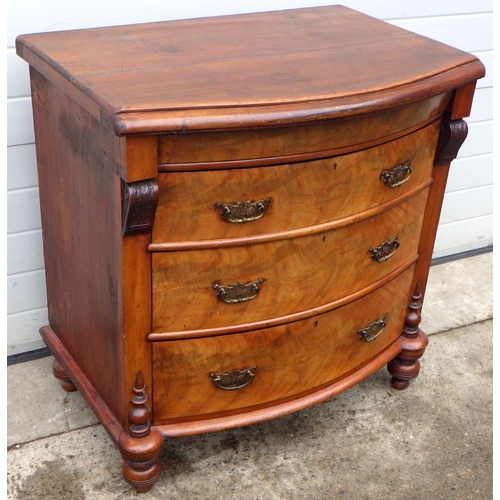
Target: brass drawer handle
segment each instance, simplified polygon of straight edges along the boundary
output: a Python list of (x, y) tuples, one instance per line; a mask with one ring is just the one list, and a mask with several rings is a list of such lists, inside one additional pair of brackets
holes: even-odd
[(233, 204), (227, 204), (218, 202), (215, 206), (221, 209), (220, 214), (222, 216), (229, 222), (234, 223), (244, 223), (254, 221), (260, 219), (265, 213), (270, 203), (270, 198), (266, 198), (257, 202), (243, 201), (237, 202)]
[(383, 183), (387, 186), (391, 188), (395, 188), (399, 187), (405, 183), (410, 179), (412, 171), (411, 166), (411, 160), (409, 160), (401, 164), (400, 164), (389, 170), (385, 170), (380, 173), (380, 178)]
[(371, 258), (379, 262), (384, 262), (393, 256), (396, 252), (400, 245), (397, 235), (395, 237), (389, 240), (384, 242), (380, 245), (376, 247), (369, 248), (369, 252), (371, 253)]
[(266, 281), (262, 278), (261, 278), (249, 283), (242, 283), (240, 282), (226, 286), (222, 286), (217, 283), (213, 285), (213, 289), (217, 291), (216, 296), (224, 302), (230, 304), (244, 302), (253, 299), (258, 295), (260, 290), (259, 285)]
[(257, 369), (257, 365), (243, 370), (236, 370), (238, 369), (231, 370), (226, 373), (211, 373), (209, 374), (212, 380), (217, 387), (222, 390), (234, 390), (241, 389), (249, 385), (255, 377), (255, 373), (252, 372)]
[(366, 342), (372, 342), (381, 335), (386, 325), (386, 316), (384, 315), (378, 320), (373, 322), (365, 328), (358, 330), (359, 338)]

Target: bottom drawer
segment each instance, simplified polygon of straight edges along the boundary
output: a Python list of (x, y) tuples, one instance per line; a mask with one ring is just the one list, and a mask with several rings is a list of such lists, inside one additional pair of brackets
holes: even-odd
[[(153, 342), (153, 421), (157, 425), (189, 420), (198, 415), (220, 414), (294, 397), (326, 385), (361, 366), (384, 350), (401, 334), (410, 298), (410, 288), (414, 266), (384, 286), (368, 295), (330, 312), (286, 325), (244, 333), (196, 339)], [(372, 341), (361, 340), (358, 331), (383, 317), (386, 325), (380, 335)]]

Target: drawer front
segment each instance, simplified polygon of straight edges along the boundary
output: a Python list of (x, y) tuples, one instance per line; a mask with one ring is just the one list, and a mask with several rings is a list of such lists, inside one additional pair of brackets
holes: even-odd
[(440, 116), (447, 107), (451, 93), (446, 93), (399, 108), (371, 115), (341, 120), (311, 122), (307, 125), (267, 127), (248, 130), (212, 131), (193, 133), (173, 133), (160, 136), (158, 144), (158, 159), (162, 170), (169, 170), (209, 168), (219, 168), (218, 162), (239, 162), (241, 166), (258, 163), (263, 159), (270, 161), (288, 156), (307, 155), (330, 151), (334, 154), (340, 154), (383, 142), (388, 137), (402, 136), (406, 131), (414, 130), (434, 117)]
[(257, 234), (268, 234), (310, 226), (352, 215), (385, 203), (416, 188), (430, 179), (439, 130), (439, 123), (434, 123), (421, 130), (392, 142), (347, 155), (306, 162), (246, 169), (180, 173), (175, 171), (158, 175), (159, 201), (153, 231), (153, 242), (176, 242), (248, 237)]
[[(405, 202), (385, 212), (362, 221), (327, 232), (290, 239), (247, 246), (177, 252), (159, 252), (153, 254), (153, 332), (178, 332), (218, 328), (268, 320), (304, 311), (335, 301), (364, 288), (409, 262), (416, 254), (427, 193), (427, 189)], [(381, 262), (374, 259), (370, 251), (389, 241), (384, 250), (391, 249), (396, 236), (400, 244), (391, 257)], [(225, 303), (228, 295), (241, 300), (235, 303)]]
[[(410, 288), (414, 267), (369, 295), (328, 313), (282, 326), (252, 332), (188, 340), (153, 342), (153, 403), (155, 424), (169, 423), (198, 415), (216, 414), (289, 398), (326, 385), (361, 366), (384, 350), (401, 334), (410, 297)], [(369, 342), (361, 339), (359, 331), (372, 324), (375, 339)]]

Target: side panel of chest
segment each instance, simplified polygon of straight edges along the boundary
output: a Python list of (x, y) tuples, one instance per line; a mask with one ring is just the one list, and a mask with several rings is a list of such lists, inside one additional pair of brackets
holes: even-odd
[(32, 70), (31, 75), (38, 170), (49, 319), (52, 328), (102, 397), (118, 416), (124, 417), (124, 388), (111, 382), (124, 379), (124, 352), (121, 340), (122, 275), (121, 264), (121, 215), (120, 178), (114, 173), (119, 170), (120, 154), (120, 140), (103, 129), (97, 121), (39, 73)]

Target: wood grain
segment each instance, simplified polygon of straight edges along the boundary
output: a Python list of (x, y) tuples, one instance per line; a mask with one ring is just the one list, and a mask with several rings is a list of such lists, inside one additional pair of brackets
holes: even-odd
[(102, 122), (118, 134), (149, 133), (156, 131), (238, 127), (250, 122), (254, 126), (292, 123), (298, 119), (303, 122), (335, 116), (350, 116), (389, 109), (439, 94), (459, 82), (471, 81), (485, 74), (482, 64), (473, 56), (340, 6), (332, 6), (244, 15), (41, 34), (17, 37), (16, 43), (18, 54), (27, 58), (33, 53), (42, 62), (61, 73), (69, 83), (62, 87), (77, 88), (101, 106)]
[(418, 103), (414, 103), (381, 113), (354, 118), (286, 127), (228, 131), (209, 131), (197, 133), (173, 133), (159, 135), (158, 151), (159, 171), (187, 171), (223, 168), (228, 169), (303, 161), (343, 154), (377, 145), (397, 138), (412, 132), (438, 118), (446, 108), (450, 99), (450, 93), (444, 93)]
[(159, 424), (155, 427), (166, 439), (213, 432), (254, 424), (281, 417), (328, 400), (349, 389), (380, 369), (401, 351), (402, 340), (400, 336), (387, 348), (357, 370), (352, 371), (328, 385), (308, 391), (302, 394), (283, 399), (278, 402), (272, 402), (255, 406), (250, 409), (246, 409), (231, 411), (229, 415), (225, 414), (213, 414), (196, 418), (185, 418), (180, 421), (167, 424)]
[(331, 311), (351, 302), (359, 299), (373, 292), (404, 272), (418, 261), (420, 256), (416, 255), (402, 265), (381, 278), (365, 287), (343, 296), (339, 299), (316, 306), (310, 309), (305, 309), (288, 315), (275, 317), (249, 323), (235, 325), (233, 324), (222, 327), (210, 328), (204, 328), (197, 330), (188, 330), (173, 332), (151, 333), (148, 335), (148, 339), (154, 342), (168, 340), (181, 340), (193, 338), (201, 338), (216, 335), (223, 335), (239, 333), (257, 330), (264, 328), (279, 326), (309, 318)]
[[(333, 301), (368, 285), (402, 265), (416, 255), (427, 194), (426, 190), (406, 202), (386, 212), (358, 223), (329, 232), (300, 238), (250, 246), (183, 252), (159, 252), (153, 254), (153, 332), (172, 332), (243, 324), (289, 314)], [(265, 279), (258, 296), (253, 300), (237, 304), (227, 304), (218, 300), (212, 287), (215, 283), (228, 285), (239, 282), (247, 283), (260, 278)], [(370, 257), (369, 248), (377, 245), (398, 235), (401, 245), (394, 257), (383, 263), (376, 262)]]
[(73, 382), (80, 393), (110, 436), (115, 444), (118, 444), (123, 428), (120, 422), (116, 418), (116, 414), (111, 410), (103, 399), (98, 389), (93, 386), (79, 365), (67, 350), (61, 340), (52, 329), (50, 326), (45, 326), (40, 329), (40, 334), (56, 360), (60, 363), (65, 372)]
[[(420, 241), (418, 251), (420, 258), (417, 264), (415, 274), (414, 281), (412, 285), (414, 289), (419, 282), (422, 293), (422, 301), (425, 301), (425, 293), (438, 227), (448, 176), (450, 169), (450, 163), (434, 166), (432, 175), (433, 177), (433, 182), (429, 190), (429, 194), (425, 208), (422, 232), (423, 236)], [(445, 111), (444, 119), (458, 120), (469, 115), (472, 103), (476, 82), (471, 82), (456, 89), (449, 103), (449, 108)]]
[(51, 327), (104, 401), (121, 421), (126, 417), (123, 413), (124, 388), (115, 382), (124, 379), (124, 354), (120, 326), (122, 301), (121, 276), (121, 212), (120, 179), (115, 172), (119, 171), (120, 139), (110, 134), (92, 117), (36, 71), (31, 72), (40, 195), (49, 320)]
[(156, 136), (135, 136), (133, 137), (128, 137), (125, 143), (124, 154), (122, 165), (125, 167), (121, 173), (122, 179), (126, 182), (133, 182), (145, 179), (156, 177), (158, 161), (157, 152), (157, 145), (158, 141)]
[[(151, 256), (147, 249), (147, 245), (150, 239), (150, 234), (142, 234), (123, 238), (122, 270), (124, 299), (123, 300), (123, 321), (124, 367), (124, 374), (122, 383), (131, 394), (137, 372), (142, 371), (148, 394), (152, 387), (151, 356), (151, 348), (146, 339), (147, 334), (151, 327)], [(127, 415), (131, 408), (130, 398), (125, 398), (122, 402), (122, 412)], [(128, 424), (123, 427), (128, 428)]]
[[(430, 180), (439, 130), (439, 122), (435, 122), (422, 130), (376, 147), (345, 155), (319, 160), (268, 167), (199, 172), (163, 173), (158, 176), (159, 200), (153, 232), (153, 242), (175, 242), (242, 237), (260, 234), (266, 234), (299, 228), (349, 216), (387, 202)], [(258, 201), (269, 197), (271, 201), (262, 219), (242, 224), (229, 223), (220, 214), (220, 210), (215, 206), (217, 202), (232, 203), (239, 201)], [(391, 188), (383, 184), (380, 179), (381, 171), (390, 169), (411, 159), (412, 174), (409, 181), (398, 188)]]
[[(153, 342), (154, 400), (154, 424), (168, 423), (171, 419), (229, 411), (277, 400), (328, 384), (374, 357), (388, 346), (400, 335), (407, 309), (413, 270), (412, 268), (371, 295), (324, 315), (279, 327), (243, 334), (179, 341)], [(230, 391), (219, 390), (212, 381), (208, 373), (247, 368), (257, 365), (255, 379), (246, 388)], [(358, 330), (383, 316), (387, 314), (387, 325), (379, 338), (372, 342), (365, 342), (359, 339)]]

